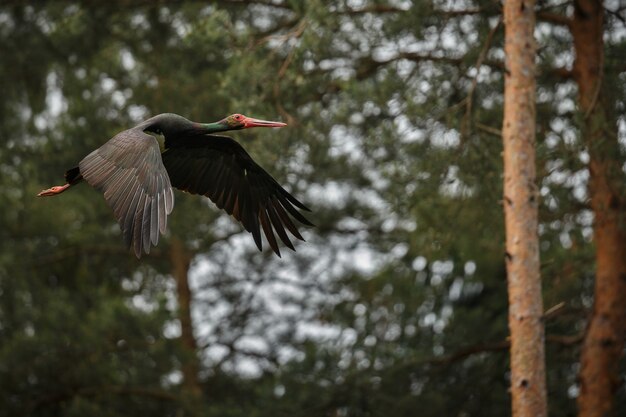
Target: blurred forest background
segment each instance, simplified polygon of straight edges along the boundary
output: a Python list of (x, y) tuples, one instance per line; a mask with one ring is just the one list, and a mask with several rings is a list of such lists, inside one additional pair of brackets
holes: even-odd
[[(1, 2), (0, 11), (0, 416), (9, 416), (500, 416), (509, 414), (506, 273), (504, 255), (501, 136), (504, 66), (501, 6), (498, 1), (224, 0), (209, 2), (114, 0), (103, 2)], [(256, 249), (250, 236), (206, 199), (177, 192), (167, 236), (141, 262), (123, 247), (120, 231), (101, 194), (84, 184), (56, 198), (35, 199), (40, 189), (63, 183), (62, 174), (116, 133), (161, 112), (174, 112), (196, 121), (212, 122), (234, 112), (289, 123), (289, 128), (231, 133), (260, 164), (314, 211), (309, 218), (318, 226), (303, 231), (307, 242), (279, 258)], [(589, 153), (581, 134), (576, 80), (573, 75), (574, 48), (568, 22), (574, 11), (573, 0), (538, 1), (537, 140), (541, 262), (545, 308), (558, 307), (546, 319), (547, 380), (550, 416), (575, 416), (581, 346), (593, 301), (594, 266), (593, 217), (587, 192)], [(623, 147), (626, 143), (626, 8), (619, 0), (606, 2), (604, 74), (612, 126)], [(615, 410), (626, 410), (626, 388), (616, 385)]]

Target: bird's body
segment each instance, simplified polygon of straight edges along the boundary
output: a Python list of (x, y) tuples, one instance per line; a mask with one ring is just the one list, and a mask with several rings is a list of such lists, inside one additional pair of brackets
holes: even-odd
[[(283, 188), (251, 158), (241, 145), (228, 137), (213, 135), (213, 133), (255, 127), (283, 127), (284, 123), (264, 121), (235, 114), (215, 123), (194, 123), (178, 115), (167, 113), (155, 116), (130, 129), (120, 132), (102, 146), (85, 157), (78, 166), (65, 172), (66, 184), (41, 191), (38, 196), (57, 195), (83, 180), (102, 192), (120, 225), (127, 246), (132, 247), (137, 257), (149, 252), (151, 245), (157, 245), (160, 235), (166, 231), (167, 218), (174, 206), (173, 187), (194, 194), (206, 195), (219, 207), (238, 220), (253, 237), (258, 248), (262, 250), (261, 233), (262, 229), (272, 249), (281, 256), (273, 229), (287, 247), (294, 248), (284, 228), (297, 238), (303, 240), (290, 216), (307, 225), (312, 225), (297, 209), (311, 211)], [(160, 150), (158, 142), (150, 133), (161, 134), (165, 137), (164, 151)]]

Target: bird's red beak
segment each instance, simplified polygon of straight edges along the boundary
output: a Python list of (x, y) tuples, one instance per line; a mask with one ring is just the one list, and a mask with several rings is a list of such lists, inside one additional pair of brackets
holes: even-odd
[(243, 120), (244, 128), (261, 127), (278, 127), (278, 128), (287, 126), (286, 123), (271, 121), (262, 120), (249, 117), (247, 117)]

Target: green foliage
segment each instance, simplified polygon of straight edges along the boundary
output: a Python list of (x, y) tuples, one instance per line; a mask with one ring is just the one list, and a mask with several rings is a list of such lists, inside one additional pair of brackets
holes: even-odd
[[(507, 302), (501, 201), (501, 141), (497, 134), (502, 118), (502, 29), (494, 31), (499, 11), (491, 0), (462, 2), (463, 9), (483, 11), (462, 16), (446, 13), (448, 2), (349, 2), (339, 1), (221, 2), (214, 4), (114, 1), (92, 6), (76, 2), (16, 3), (0, 7), (0, 52), (6, 64), (0, 67), (0, 258), (0, 415), (74, 416), (153, 415), (241, 416), (310, 415), (487, 416), (508, 414), (506, 327)], [(251, 155), (313, 208), (314, 229), (305, 231), (306, 242), (280, 260), (256, 251), (249, 236), (202, 199), (178, 192), (167, 235), (152, 254), (139, 262), (122, 248), (119, 230), (99, 193), (83, 185), (52, 199), (34, 199), (37, 190), (62, 181), (62, 173), (117, 132), (150, 115), (172, 111), (198, 121), (213, 121), (234, 112), (287, 121), (289, 129), (235, 133)], [(561, 28), (541, 22), (537, 116), (541, 214), (542, 270), (547, 308), (564, 301), (566, 308), (547, 322), (551, 416), (573, 415), (578, 343), (562, 343), (583, 331), (593, 275), (590, 210), (586, 206), (584, 152), (576, 130), (575, 87), (554, 69), (570, 58), (570, 38)], [(180, 383), (180, 365), (185, 357), (179, 346), (168, 247), (174, 235), (194, 254), (191, 273), (202, 392), (198, 399)], [(624, 41), (609, 41), (607, 57), (620, 57)], [(610, 58), (606, 70), (619, 72), (618, 58)], [(616, 91), (624, 91), (624, 77), (614, 76)], [(616, 109), (623, 109), (622, 95), (616, 93)], [(555, 12), (564, 12), (564, 6), (545, 5)], [(626, 402), (622, 389), (617, 402)]]

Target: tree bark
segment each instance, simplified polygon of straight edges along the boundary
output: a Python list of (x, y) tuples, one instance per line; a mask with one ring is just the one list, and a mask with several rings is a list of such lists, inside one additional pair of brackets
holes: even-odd
[(193, 331), (193, 327), (191, 313), (191, 306), (192, 296), (188, 280), (188, 276), (189, 268), (192, 257), (185, 249), (182, 241), (178, 237), (173, 237), (171, 241), (170, 257), (173, 269), (173, 275), (176, 281), (177, 293), (178, 311), (181, 328), (181, 341), (183, 349), (183, 356), (181, 359), (181, 369), (183, 376), (183, 386), (193, 395), (199, 397), (201, 392), (198, 376), (199, 367), (197, 353), (197, 343)]
[(504, 158), (504, 204), (506, 235), (506, 256), (509, 304), (509, 312), (512, 413), (513, 417), (539, 417), (547, 415), (543, 312), (540, 272), (538, 232), (538, 196), (536, 182), (535, 153), (535, 63), (536, 47), (533, 33), (535, 25), (534, 0), (507, 0), (504, 5), (506, 71), (503, 130)]
[(594, 306), (586, 331), (581, 355), (580, 392), (577, 402), (580, 417), (597, 417), (613, 415), (613, 401), (615, 393), (620, 384), (618, 371), (626, 330), (626, 235), (623, 213), (624, 201), (623, 197), (624, 178), (621, 168), (622, 160), (618, 143), (616, 118), (613, 112), (614, 104), (609, 100), (610, 87), (604, 80), (604, 46), (603, 41), (604, 9), (601, 1), (593, 0), (577, 0), (575, 4), (575, 12), (571, 27), (575, 49), (574, 76), (579, 88), (579, 106), (583, 115), (582, 132), (589, 154), (589, 192), (594, 218), (594, 238), (596, 253), (596, 272), (594, 288)]

